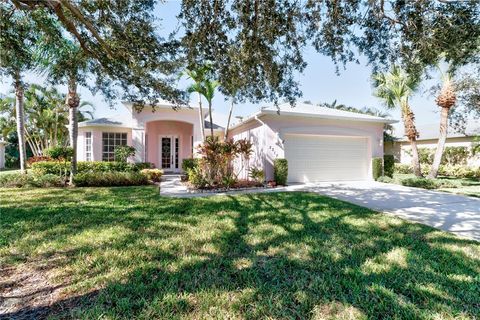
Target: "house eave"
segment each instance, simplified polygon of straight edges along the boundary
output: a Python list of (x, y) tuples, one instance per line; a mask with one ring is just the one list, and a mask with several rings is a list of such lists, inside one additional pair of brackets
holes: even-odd
[[(373, 119), (353, 117), (336, 116), (315, 114), (311, 114), (292, 112), (280, 112), (280, 115), (298, 117), (311, 118), (328, 119), (350, 121), (364, 122), (377, 123), (392, 124), (400, 122), (398, 120), (388, 119), (377, 119), (373, 118)], [(233, 126), (228, 129), (233, 130), (246, 124), (257, 119), (254, 118), (266, 115), (278, 115), (278, 111), (268, 110), (263, 110), (255, 113), (244, 120)]]

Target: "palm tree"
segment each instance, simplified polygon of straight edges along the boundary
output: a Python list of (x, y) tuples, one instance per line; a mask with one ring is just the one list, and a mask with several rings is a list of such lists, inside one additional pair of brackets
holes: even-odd
[(436, 150), (433, 163), (428, 178), (436, 178), (437, 176), (445, 146), (447, 136), (448, 124), (448, 119), (451, 108), (455, 105), (456, 101), (456, 95), (454, 86), (451, 74), (448, 72), (444, 73), (440, 70), (442, 77), (442, 86), (438, 96), (436, 100), (437, 105), (441, 108), (440, 127), (440, 132)]
[(19, 71), (16, 71), (14, 77), (15, 99), (15, 103), (16, 121), (18, 138), (19, 148), (20, 167), (21, 173), (26, 173), (26, 145), (25, 140), (24, 105), (24, 89), (22, 79)]
[(233, 110), (235, 103), (235, 99), (233, 96), (231, 99), (231, 104), (229, 110), (228, 118), (226, 127), (224, 135), (224, 140), (227, 141), (228, 137), (230, 122), (231, 122), (231, 118), (233, 111)]
[(208, 103), (209, 113), (210, 124), (211, 136), (213, 137), (214, 134), (213, 129), (212, 107), (212, 102), (215, 92), (216, 88), (220, 86), (220, 84), (218, 81), (209, 79), (205, 79), (203, 83), (205, 89), (204, 92), (204, 96)]
[[(44, 150), (51, 147), (61, 145), (67, 145), (69, 141), (68, 137), (69, 131), (67, 130), (69, 109), (65, 104), (65, 95), (61, 94), (54, 88), (45, 88), (35, 84), (31, 84), (24, 94), (25, 98), (24, 107), (24, 120), (25, 140), (34, 156), (39, 156), (44, 154)], [(15, 96), (8, 96), (4, 97), (0, 97), (0, 113), (2, 121), (0, 128), (4, 136), (15, 130), (14, 125), (16, 114), (14, 107), (15, 101)], [(78, 108), (77, 117), (82, 121), (86, 119), (92, 118), (94, 108), (90, 102), (83, 101)]]
[(412, 151), (412, 162), (414, 173), (418, 178), (422, 176), (417, 147), (416, 140), (418, 137), (418, 132), (415, 126), (415, 119), (414, 114), (409, 105), (409, 99), (418, 87), (419, 83), (418, 79), (410, 76), (398, 66), (394, 66), (391, 71), (374, 75), (374, 84), (376, 88), (375, 95), (383, 100), (387, 108), (391, 109), (396, 108), (400, 109), (405, 130), (405, 135), (408, 139), (410, 143)]
[(198, 93), (199, 113), (199, 118), (201, 133), (202, 141), (205, 141), (205, 137), (204, 118), (202, 106), (202, 98), (205, 94), (205, 88), (203, 82), (205, 81), (207, 74), (210, 70), (209, 66), (205, 65), (194, 69), (187, 69), (181, 74), (186, 76), (187, 78), (192, 79), (194, 83), (187, 88), (187, 92), (192, 93)]

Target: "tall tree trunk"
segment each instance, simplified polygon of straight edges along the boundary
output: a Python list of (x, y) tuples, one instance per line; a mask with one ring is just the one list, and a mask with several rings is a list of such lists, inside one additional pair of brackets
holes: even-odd
[(72, 77), (69, 79), (68, 86), (68, 93), (66, 103), (69, 108), (69, 136), (70, 146), (73, 150), (73, 153), (71, 161), (70, 179), (69, 184), (73, 186), (73, 178), (77, 171), (77, 147), (78, 129), (77, 112), (79, 104), (79, 97), (77, 93), (77, 84), (76, 79)]
[(228, 136), (229, 128), (232, 114), (234, 106), (234, 99), (232, 98), (231, 106), (230, 106), (228, 118), (226, 127), (225, 132), (224, 139), (227, 140)]
[(14, 81), (16, 101), (15, 103), (16, 113), (16, 120), (17, 130), (19, 149), (20, 165), (21, 173), (26, 174), (26, 150), (25, 135), (24, 112), (24, 91), (23, 84), (21, 80), (20, 72), (17, 71), (15, 75), (15, 81)]
[(408, 105), (404, 107), (403, 117), (405, 130), (405, 134), (409, 141), (411, 146), (412, 152), (412, 163), (414, 174), (418, 177), (422, 177), (421, 167), (420, 164), (417, 145), (418, 132), (415, 125), (415, 120), (414, 113), (410, 109)]
[(205, 140), (205, 136), (204, 117), (202, 107), (201, 95), (199, 92), (198, 96), (199, 102), (199, 118), (200, 126), (202, 141), (203, 143)]
[(448, 122), (449, 108), (441, 108), (440, 128), (440, 132), (439, 136), (436, 150), (433, 163), (428, 178), (432, 179), (437, 177), (443, 154), (448, 131)]
[(210, 128), (212, 139), (214, 135), (213, 125), (212, 110), (212, 105), (211, 101), (207, 102), (209, 103), (209, 114)]

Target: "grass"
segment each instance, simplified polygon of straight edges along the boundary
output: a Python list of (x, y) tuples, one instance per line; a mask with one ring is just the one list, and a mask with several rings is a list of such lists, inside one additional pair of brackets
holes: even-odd
[[(440, 176), (437, 179), (441, 181), (446, 181), (456, 187), (443, 187), (436, 190), (442, 191), (476, 197), (480, 197), (480, 180), (472, 179), (460, 178), (456, 178)], [(408, 178), (413, 178), (416, 176), (412, 174), (394, 174), (394, 182), (400, 184), (400, 180)]]
[(0, 265), (20, 270), (28, 265), (50, 275), (55, 282), (63, 285), (62, 294), (54, 304), (43, 310), (53, 317), (93, 319), (275, 319), (474, 319), (480, 317), (480, 243), (465, 240), (427, 226), (412, 223), (333, 199), (308, 193), (255, 194), (191, 199), (160, 198), (155, 187), (126, 187), (119, 188), (36, 189), (30, 190), (0, 189)]
[(0, 175), (5, 174), (16, 173), (20, 173), (20, 169), (0, 169)]

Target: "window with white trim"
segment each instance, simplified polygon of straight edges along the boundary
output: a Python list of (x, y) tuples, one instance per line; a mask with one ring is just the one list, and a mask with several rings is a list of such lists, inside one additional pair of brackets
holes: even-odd
[(116, 146), (127, 145), (127, 133), (109, 132), (102, 132), (102, 161), (115, 161), (115, 153), (114, 151)]
[(92, 161), (92, 132), (86, 132), (85, 135), (85, 160), (88, 161)]

